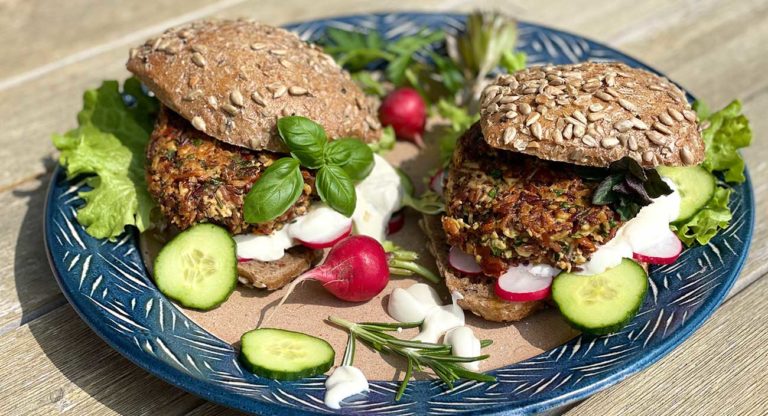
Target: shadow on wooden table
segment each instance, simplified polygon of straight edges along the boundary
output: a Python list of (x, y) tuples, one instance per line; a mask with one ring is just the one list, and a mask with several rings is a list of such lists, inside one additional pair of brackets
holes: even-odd
[(31, 180), (12, 192), (14, 202), (22, 201), (27, 205), (15, 246), (14, 271), (16, 292), (21, 310), (19, 325), (26, 325), (42, 352), (50, 363), (40, 359), (37, 346), (24, 353), (34, 364), (26, 363), (19, 366), (42, 366), (31, 371), (41, 379), (34, 381), (35, 396), (45, 398), (32, 406), (40, 410), (46, 409), (50, 411), (76, 407), (78, 414), (91, 413), (102, 414), (108, 409), (118, 414), (219, 414), (227, 410), (214, 405), (201, 406), (205, 401), (168, 384), (144, 371), (121, 356), (90, 330), (67, 303), (56, 284), (45, 255), (43, 231), (44, 208), (48, 185), (57, 162), (48, 157), (41, 161), (47, 173)]

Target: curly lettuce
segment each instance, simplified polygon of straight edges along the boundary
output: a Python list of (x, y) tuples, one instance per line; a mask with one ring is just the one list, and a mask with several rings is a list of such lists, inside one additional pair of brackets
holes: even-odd
[(698, 113), (702, 123), (708, 123), (707, 128), (702, 131), (702, 137), (706, 146), (706, 155), (702, 167), (713, 173), (720, 173), (726, 183), (719, 185), (710, 201), (695, 215), (683, 223), (676, 224), (672, 227), (683, 242), (689, 247), (696, 242), (702, 245), (706, 244), (722, 229), (727, 228), (732, 218), (732, 214), (728, 204), (732, 190), (727, 183), (743, 183), (746, 179), (744, 173), (745, 163), (738, 150), (749, 145), (752, 138), (752, 134), (748, 120), (742, 113), (741, 102), (735, 100), (720, 111), (710, 114), (706, 106), (699, 102), (695, 103), (694, 107)]
[(711, 172), (722, 172), (725, 181), (731, 183), (741, 183), (745, 181), (744, 171), (745, 163), (737, 149), (748, 147), (752, 139), (752, 134), (748, 119), (742, 113), (742, 107), (740, 101), (734, 100), (728, 106), (717, 112), (710, 114), (704, 105), (697, 103), (695, 107), (703, 124), (709, 122), (709, 127), (702, 131), (702, 136), (706, 149), (706, 157), (702, 166)]
[(63, 134), (55, 134), (52, 139), (55, 146), (60, 152), (59, 162), (66, 170), (68, 179), (87, 174), (85, 182), (92, 189), (79, 193), (85, 204), (77, 210), (77, 221), (85, 227), (87, 233), (96, 238), (116, 239), (128, 225), (134, 226), (141, 232), (151, 227), (150, 215), (155, 205), (148, 192), (145, 178), (144, 159), (144, 150), (152, 131), (158, 107), (157, 100), (143, 93), (139, 80), (131, 78), (124, 83), (122, 95), (117, 81), (104, 81), (99, 89), (85, 91), (83, 108), (78, 115), (78, 127)]

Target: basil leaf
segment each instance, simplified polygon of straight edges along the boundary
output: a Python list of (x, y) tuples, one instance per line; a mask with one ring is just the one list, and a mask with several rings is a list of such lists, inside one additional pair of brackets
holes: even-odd
[(342, 168), (347, 175), (354, 181), (358, 181), (367, 177), (374, 167), (373, 152), (366, 144), (356, 139), (348, 138), (331, 141), (325, 148), (324, 158), (326, 165), (334, 165)]
[(286, 117), (280, 118), (277, 123), (278, 130), (281, 137), (293, 156), (300, 161), (302, 166), (311, 169), (316, 169), (322, 166), (323, 162), (323, 149), (327, 142), (327, 136), (322, 126), (305, 117), (295, 116)]
[(334, 165), (324, 165), (318, 172), (316, 178), (316, 189), (321, 199), (333, 209), (346, 216), (349, 217), (353, 214), (356, 204), (356, 195), (354, 185), (351, 179), (342, 168)]
[(243, 210), (245, 222), (255, 224), (267, 222), (278, 217), (287, 211), (299, 198), (303, 190), (304, 182), (299, 166), (299, 162), (295, 159), (286, 157), (276, 161), (264, 171), (245, 197)]

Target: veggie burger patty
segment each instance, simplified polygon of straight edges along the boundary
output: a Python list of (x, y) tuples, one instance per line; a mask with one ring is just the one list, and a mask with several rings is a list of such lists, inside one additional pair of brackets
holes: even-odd
[(476, 257), (486, 275), (499, 276), (511, 266), (522, 264), (547, 264), (570, 271), (573, 266), (585, 263), (598, 246), (610, 240), (621, 225), (620, 215), (608, 206), (592, 205), (591, 198), (598, 183), (586, 181), (579, 176), (574, 165), (546, 161), (533, 156), (492, 148), (483, 138), (480, 126), (476, 123), (458, 141), (445, 187), (446, 213), (442, 221), (450, 245), (457, 246)]
[(234, 234), (249, 232), (260, 234), (268, 234), (307, 211), (314, 192), (314, 174), (302, 168), (305, 185), (303, 192), (296, 203), (281, 216), (270, 222), (255, 225), (246, 223), (243, 218), (243, 202), (245, 196), (264, 170), (281, 156), (267, 151), (255, 151), (225, 143), (193, 128), (189, 122), (167, 108), (162, 107), (147, 148), (147, 181), (150, 194), (158, 204), (164, 216), (175, 226), (183, 230), (197, 223), (208, 222), (218, 224), (227, 228)]

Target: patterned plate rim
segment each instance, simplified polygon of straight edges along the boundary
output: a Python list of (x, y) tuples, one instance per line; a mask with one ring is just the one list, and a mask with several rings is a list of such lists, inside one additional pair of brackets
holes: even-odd
[[(743, 225), (748, 225), (739, 236), (733, 235), (742, 243), (737, 254), (725, 239), (726, 245), (735, 256), (733, 265), (716, 285), (696, 295), (703, 300), (687, 321), (684, 315), (681, 325), (660, 341), (647, 346), (662, 321), (663, 307), (642, 348), (634, 347), (639, 356), (627, 353), (613, 358), (610, 352), (603, 353), (608, 362), (627, 365), (614, 372), (600, 372), (604, 367), (611, 371), (614, 365), (595, 363), (584, 367), (581, 371), (594, 373), (591, 380), (580, 386), (557, 390), (573, 377), (573, 368), (568, 376), (557, 373), (553, 378), (542, 378), (537, 384), (511, 380), (526, 370), (545, 370), (535, 365), (554, 362), (557, 366), (570, 362), (584, 343), (587, 349), (581, 358), (592, 357), (602, 348), (607, 346), (612, 336), (593, 338), (583, 336), (517, 364), (493, 371), (499, 378), (510, 378), (488, 387), (488, 391), (502, 383), (518, 383), (519, 387), (511, 392), (487, 393), (485, 397), (472, 397), (468, 399), (489, 399), (472, 402), (446, 402), (435, 398), (449, 394), (463, 396), (480, 385), (473, 382), (464, 382), (456, 385), (452, 391), (435, 390), (440, 384), (433, 381), (414, 382), (408, 391), (418, 398), (408, 406), (399, 407), (395, 404), (377, 408), (366, 406), (366, 400), (353, 402), (353, 406), (342, 408), (342, 412), (356, 414), (365, 409), (384, 414), (403, 414), (413, 406), (419, 414), (426, 408), (436, 414), (475, 412), (481, 411), (488, 414), (511, 414), (539, 412), (580, 400), (618, 382), (658, 361), (698, 329), (722, 301), (734, 283), (745, 262), (752, 236), (755, 216), (754, 199), (748, 171), (747, 182), (736, 188), (739, 199), (738, 210), (744, 210)], [(303, 400), (284, 391), (293, 388), (291, 383), (268, 382), (264, 387), (272, 393), (274, 400), (252, 398), (240, 391), (226, 390), (215, 380), (203, 377), (195, 377), (179, 369), (172, 361), (185, 366), (158, 336), (159, 345), (168, 355), (164, 361), (154, 354), (147, 354), (147, 349), (114, 331), (107, 320), (87, 312), (93, 305), (87, 303), (85, 298), (92, 299), (71, 288), (65, 278), (77, 264), (76, 258), (65, 270), (62, 259), (54, 256), (57, 232), (66, 232), (53, 216), (60, 214), (68, 229), (85, 250), (84, 246), (77, 234), (82, 232), (79, 225), (72, 223), (73, 209), (64, 210), (55, 196), (65, 175), (61, 168), (57, 166), (48, 188), (44, 213), (44, 231), (46, 243), (46, 253), (54, 275), (65, 296), (81, 318), (109, 345), (138, 366), (170, 383), (208, 400), (245, 411), (287, 414), (327, 414), (330, 409), (325, 409), (308, 400), (309, 396)], [(305, 37), (310, 37), (320, 28), (339, 25), (365, 25), (367, 21), (427, 20), (450, 25), (460, 25), (466, 16), (462, 14), (399, 12), (342, 16), (315, 20), (287, 25), (289, 29), (295, 30)], [(521, 22), (521, 33), (526, 30), (555, 34), (561, 39), (574, 39), (588, 46), (596, 46), (606, 55), (655, 72), (659, 72), (637, 60), (591, 39), (536, 24)], [(182, 321), (187, 328), (212, 339), (210, 346), (220, 341), (179, 314)], [(133, 230), (125, 235), (116, 246), (135, 247), (138, 234)], [(81, 287), (91, 256), (81, 268), (80, 283)], [(379, 385), (386, 396), (388, 382), (372, 382), (372, 387)], [(654, 303), (658, 300), (655, 279), (651, 279)], [(651, 321), (647, 321), (645, 326), (635, 335), (635, 341), (648, 329)], [(669, 267), (663, 272), (665, 287), (668, 275), (674, 272), (674, 267)], [(172, 305), (162, 297), (159, 304), (162, 329), (162, 304)], [(81, 184), (70, 185), (66, 193), (73, 193)], [(320, 384), (324, 378), (312, 378), (308, 383)], [(298, 400), (299, 406), (286, 402), (286, 397)], [(172, 314), (175, 327), (177, 316), (173, 308), (166, 312)], [(674, 315), (667, 317), (664, 336)], [(563, 361), (559, 361), (570, 347), (570, 357)], [(723, 263), (719, 249), (712, 244), (712, 248)], [(159, 296), (157, 290), (150, 284), (147, 290)], [(515, 396), (530, 391), (527, 399)], [(700, 272), (706, 270), (698, 257)], [(635, 329), (626, 337), (632, 341)], [(690, 291), (697, 291), (702, 288), (694, 285)], [(91, 297), (100, 280), (98, 279), (91, 292)], [(142, 265), (143, 279), (148, 279)], [(427, 404), (417, 399), (429, 399)], [(58, 213), (50, 210), (54, 207), (58, 208)], [(284, 394), (279, 397), (274, 390)], [(387, 33), (399, 32), (391, 29)], [(448, 407), (439, 408), (440, 403)], [(551, 385), (557, 386), (545, 391)], [(232, 362), (236, 369), (239, 364)], [(194, 359), (187, 357), (194, 364)]]

